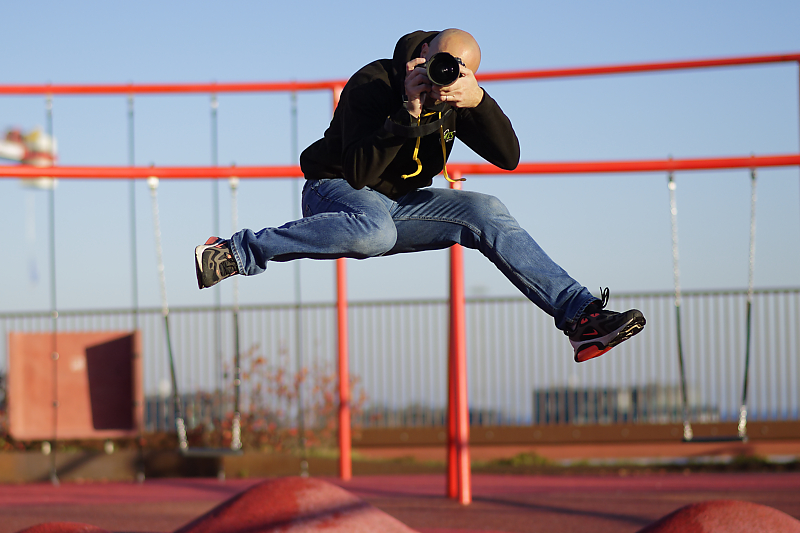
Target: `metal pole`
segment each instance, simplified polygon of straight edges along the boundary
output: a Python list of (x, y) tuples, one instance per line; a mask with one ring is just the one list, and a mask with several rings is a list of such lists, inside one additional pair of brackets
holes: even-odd
[[(139, 330), (138, 274), (137, 240), (136, 221), (135, 179), (129, 179), (129, 203), (131, 258), (131, 288), (133, 323), (134, 332)], [(129, 93), (127, 118), (128, 126), (128, 162), (130, 167), (135, 166), (134, 108), (134, 95)], [(137, 455), (136, 476), (137, 482), (141, 483), (145, 480), (143, 441), (143, 421), (141, 418), (138, 422)], [(140, 347), (140, 342), (136, 342), (136, 353), (132, 354), (135, 359), (141, 358)], [(141, 406), (137, 405), (137, 409), (141, 409)]]
[(337, 312), (339, 376), (339, 430), (338, 441), (340, 454), (339, 461), (339, 475), (342, 480), (350, 480), (352, 476), (351, 451), (351, 425), (349, 372), (347, 285), (346, 260), (341, 258), (336, 260), (337, 288)]
[[(454, 445), (456, 454), (457, 500), (464, 505), (471, 504), (471, 478), (469, 444), (469, 422), (466, 357), (465, 297), (464, 286), (463, 248), (456, 243), (450, 249), (450, 356), (453, 373), (451, 377), (455, 381), (451, 398), (455, 400), (454, 408), (449, 409), (451, 413), (455, 410), (455, 434)], [(461, 190), (460, 172), (454, 172), (454, 180), (450, 184), (451, 189)]]
[[(446, 494), (448, 498), (456, 499), (458, 495), (458, 470), (457, 431), (456, 420), (457, 416), (456, 403), (456, 367), (453, 347), (455, 343), (454, 339), (455, 335), (452, 316), (452, 296), (451, 299), (451, 316), (449, 334), (448, 369), (448, 394), (447, 439), (447, 481)], [(451, 271), (452, 269), (452, 252), (451, 254)]]
[[(351, 398), (349, 368), (349, 341), (347, 287), (347, 263), (345, 258), (338, 258), (336, 262), (338, 354), (339, 388), (339, 473), (341, 480), (350, 480), (352, 476), (351, 430)], [(335, 87), (333, 91), (333, 109), (337, 107), (341, 93), (342, 87)]]
[[(299, 260), (293, 261), (294, 281), (295, 316), (295, 342), (297, 355), (296, 362), (296, 370), (298, 377), (302, 375), (303, 370), (302, 313), (301, 264)], [(300, 476), (305, 477), (309, 476), (306, 444), (303, 381), (299, 381), (297, 387), (297, 394), (298, 410), (297, 417), (299, 446), (301, 455)], [(291, 138), (292, 160), (296, 161), (299, 157), (298, 150), (298, 131), (297, 92), (291, 92)], [(301, 216), (300, 209), (301, 193), (299, 180), (295, 180), (294, 187), (293, 218), (297, 221)]]
[[(224, 372), (223, 365), (221, 295), (221, 289), (219, 285), (213, 288), (214, 300), (214, 333), (215, 341), (216, 371), (217, 420), (221, 423), (224, 415), (223, 396), (223, 378)], [(218, 167), (218, 99), (216, 93), (212, 93), (210, 97), (211, 158), (211, 166)], [(219, 185), (217, 179), (211, 179), (212, 195), (212, 235), (219, 236), (220, 232)]]
[[(51, 331), (52, 335), (52, 446), (50, 446), (51, 469), (50, 478), (52, 484), (56, 486), (60, 484), (57, 473), (56, 458), (58, 427), (58, 318), (57, 303), (55, 229), (55, 179), (52, 179), (48, 193), (50, 268)], [(51, 141), (51, 155), (53, 162), (55, 155), (54, 146), (53, 115), (52, 111), (53, 107), (52, 95), (46, 95), (46, 112), (47, 132)]]
[[(137, 239), (136, 224), (135, 179), (130, 179), (129, 184), (130, 226), (131, 252), (131, 289), (133, 313), (133, 325), (135, 331), (139, 326), (138, 279)], [(131, 167), (135, 166), (134, 116), (134, 98), (131, 93), (128, 97), (128, 162)]]
[[(238, 450), (242, 449), (241, 430), (241, 416), (240, 405), (241, 397), (240, 393), (241, 385), (241, 379), (240, 356), (241, 352), (240, 343), (239, 312), (239, 281), (238, 276), (234, 276), (233, 280), (233, 304), (234, 350), (233, 373), (234, 395), (234, 408), (231, 431), (232, 435), (230, 448), (233, 450)], [(238, 230), (238, 204), (237, 199), (239, 180), (237, 177), (230, 177), (229, 182), (231, 190), (231, 203), (232, 231)]]

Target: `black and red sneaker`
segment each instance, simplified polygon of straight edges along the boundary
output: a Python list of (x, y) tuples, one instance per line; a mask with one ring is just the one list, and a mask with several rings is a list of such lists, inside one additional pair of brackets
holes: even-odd
[(195, 263), (198, 285), (200, 289), (211, 287), (226, 278), (239, 273), (237, 264), (232, 254), (229, 241), (224, 240), (216, 237), (210, 237), (204, 245), (197, 246), (195, 249)]
[(582, 362), (600, 356), (619, 344), (640, 332), (644, 327), (646, 322), (645, 318), (639, 310), (633, 309), (621, 313), (604, 310), (607, 304), (609, 295), (608, 289), (601, 290), (602, 300), (596, 301), (589, 305), (584, 314), (580, 317), (571, 330), (565, 332), (573, 346), (576, 362)]

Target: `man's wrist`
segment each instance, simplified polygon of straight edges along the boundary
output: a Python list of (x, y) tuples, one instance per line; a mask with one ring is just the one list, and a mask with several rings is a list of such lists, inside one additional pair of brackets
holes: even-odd
[(418, 119), (421, 113), (421, 109), (415, 109), (416, 107), (414, 104), (410, 103), (406, 94), (403, 94), (403, 106), (412, 118)]
[(485, 92), (482, 87), (478, 86), (478, 93), (476, 94), (476, 98), (474, 101), (473, 99), (474, 105), (469, 106), (473, 108), (480, 106), (479, 105), (483, 102), (485, 96)]

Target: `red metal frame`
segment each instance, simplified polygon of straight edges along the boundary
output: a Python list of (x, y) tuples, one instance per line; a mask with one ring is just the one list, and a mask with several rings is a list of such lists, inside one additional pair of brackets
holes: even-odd
[(350, 400), (351, 396), (349, 384), (349, 367), (347, 285), (346, 261), (343, 257), (336, 260), (337, 288), (337, 314), (338, 348), (339, 396), (339, 409), (338, 413), (339, 427), (338, 441), (340, 454), (339, 461), (339, 475), (342, 480), (350, 480), (352, 476), (351, 449), (351, 423)]
[[(451, 312), (448, 391), (449, 395), (447, 495), (465, 504), (471, 503), (471, 492), (469, 457), (469, 427), (467, 397), (466, 352), (463, 275), (463, 250), (457, 245), (450, 249), (451, 271)], [(157, 84), (57, 85), (0, 85), (0, 95), (107, 95), (266, 92), (332, 91), (335, 109), (345, 80), (311, 82), (273, 82)], [(303, 177), (299, 166), (207, 167), (67, 167), (0, 166), (0, 178), (30, 178), (46, 176), (63, 179), (141, 179), (157, 175), (160, 179), (240, 178), (290, 178)], [(565, 162), (532, 162), (519, 164), (512, 174), (578, 174), (700, 170), (792, 166), (800, 166), (800, 153), (763, 156), (625, 161)], [(608, 75), (795, 62), (800, 66), (800, 53), (618, 65), (487, 73), (477, 76), (480, 82), (561, 78), (566, 77)], [(339, 414), (340, 477), (347, 480), (351, 476), (350, 423), (346, 278), (346, 261), (340, 258), (337, 262), (337, 299), (340, 409)], [(449, 169), (454, 176), (465, 174), (501, 175), (509, 173), (487, 164), (448, 164)]]
[[(572, 162), (532, 162), (520, 163), (514, 171), (506, 171), (489, 164), (477, 163), (448, 163), (448, 169), (453, 172), (475, 175), (494, 175), (517, 174), (532, 175), (617, 173), (703, 170), (800, 166), (800, 154), (780, 154), (778, 155), (680, 159)], [(45, 176), (63, 179), (145, 179), (154, 175), (161, 179), (196, 179), (207, 178), (226, 179), (234, 176), (241, 179), (256, 178), (294, 178), (303, 176), (300, 166), (192, 167), (131, 167), (69, 166), (39, 167), (23, 165), (0, 166), (0, 178), (32, 178)]]
[[(469, 444), (469, 423), (466, 356), (466, 333), (463, 248), (456, 243), (450, 249), (450, 325), (448, 366), (449, 370), (448, 441), (448, 496), (455, 499), (464, 505), (471, 503), (471, 478)], [(452, 172), (454, 181), (449, 184), (451, 189), (462, 190), (461, 173), (456, 170)]]
[[(340, 454), (339, 459), (339, 478), (345, 481), (352, 479), (351, 438), (351, 416), (350, 405), (351, 395), (349, 383), (349, 342), (347, 303), (347, 264), (345, 258), (338, 258), (336, 262), (337, 292), (337, 322), (338, 344), (339, 396), (339, 430), (338, 441)], [(333, 88), (333, 108), (337, 108), (343, 84)]]
[[(213, 94), (243, 92), (290, 92), (328, 90), (335, 91), (345, 84), (346, 80), (328, 80), (307, 82), (236, 82), (121, 84), (52, 84), (0, 85), (0, 95), (121, 95), (144, 94), (175, 94), (198, 93)], [(703, 59), (696, 60), (564, 68), (482, 73), (477, 76), (480, 82), (560, 78), (567, 77), (605, 75), (739, 66), (791, 62), (800, 62), (800, 52), (769, 55)]]

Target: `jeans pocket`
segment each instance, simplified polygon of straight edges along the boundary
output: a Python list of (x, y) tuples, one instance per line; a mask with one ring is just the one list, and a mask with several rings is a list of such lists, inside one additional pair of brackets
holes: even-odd
[(310, 179), (312, 180), (307, 180), (303, 188), (301, 198), (301, 205), (303, 217), (308, 217), (315, 214), (314, 206), (317, 205), (323, 196), (319, 190), (324, 183), (331, 181), (330, 179)]

